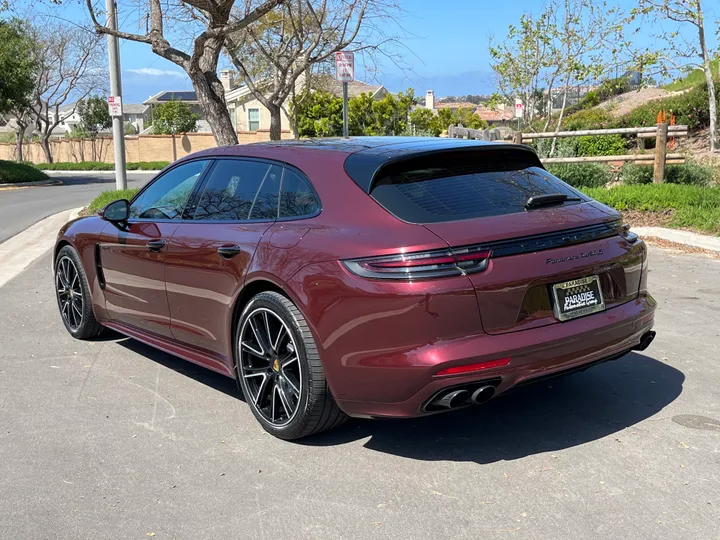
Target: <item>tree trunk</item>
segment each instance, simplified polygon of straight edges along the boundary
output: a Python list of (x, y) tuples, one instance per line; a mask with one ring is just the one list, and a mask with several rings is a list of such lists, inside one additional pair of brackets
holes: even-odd
[(716, 98), (712, 71), (710, 59), (707, 49), (705, 37), (703, 17), (700, 4), (698, 1), (697, 5), (698, 15), (698, 25), (699, 39), (703, 61), (703, 68), (708, 89), (708, 99), (710, 122), (709, 130), (710, 146), (711, 153), (718, 150), (717, 132), (717, 121)]
[(16, 158), (18, 162), (22, 162), (24, 157), (23, 154), (23, 146), (25, 130), (27, 128), (19, 126), (16, 132)]
[[(209, 124), (216, 141), (219, 146), (233, 145), (238, 144), (237, 134), (231, 120), (224, 98), (224, 90), (220, 82), (215, 73), (204, 73), (200, 72), (195, 75), (191, 75), (191, 79), (197, 95), (198, 101), (205, 117)], [(212, 77), (216, 81), (209, 81)]]
[(275, 104), (271, 104), (271, 105), (268, 109), (270, 113), (270, 140), (277, 141), (281, 140), (281, 108)]
[[(566, 81), (565, 87), (563, 93), (563, 100), (561, 108), (555, 130), (556, 132), (560, 130), (566, 106), (567, 100), (568, 89), (569, 81), (569, 77)], [(557, 138), (553, 136), (549, 157), (553, 157), (556, 149)]]
[(50, 144), (49, 136), (43, 136), (41, 139), (41, 143), (43, 150), (45, 154), (46, 162), (49, 163), (53, 163), (53, 159)]

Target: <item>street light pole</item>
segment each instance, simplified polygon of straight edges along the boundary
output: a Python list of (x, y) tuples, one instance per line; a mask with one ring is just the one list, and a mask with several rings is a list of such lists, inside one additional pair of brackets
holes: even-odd
[[(123, 117), (121, 107), (120, 116), (112, 116), (116, 186), (117, 190), (127, 189), (126, 164)], [(108, 34), (107, 38), (108, 46), (110, 81), (110, 87), (111, 95), (119, 98), (122, 104), (122, 89), (118, 41), (116, 36)], [(112, 30), (117, 30), (117, 16), (115, 0), (106, 0), (106, 26)]]

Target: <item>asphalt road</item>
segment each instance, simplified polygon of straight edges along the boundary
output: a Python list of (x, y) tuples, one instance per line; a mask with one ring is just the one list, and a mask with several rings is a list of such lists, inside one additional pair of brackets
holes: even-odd
[[(54, 174), (50, 175), (63, 181), (65, 185), (59, 186), (38, 186), (4, 190), (0, 190), (0, 243), (20, 232), (42, 219), (61, 211), (84, 206), (91, 202), (100, 192), (114, 188), (114, 172), (99, 172), (90, 176), (71, 176)], [(153, 177), (155, 173), (135, 172), (128, 172), (128, 187), (140, 187)]]
[(277, 440), (262, 432), (230, 380), (117, 335), (101, 342), (76, 342), (65, 332), (55, 306), (47, 254), (0, 290), (0, 538), (187, 539), (251, 538), (255, 539), (478, 538), (566, 539), (601, 538), (718, 538), (720, 512), (720, 260), (652, 248), (650, 286), (659, 304), (656, 340), (649, 350), (568, 377), (527, 387), (473, 409), (429, 418), (403, 421), (353, 420), (335, 431), (296, 444)]

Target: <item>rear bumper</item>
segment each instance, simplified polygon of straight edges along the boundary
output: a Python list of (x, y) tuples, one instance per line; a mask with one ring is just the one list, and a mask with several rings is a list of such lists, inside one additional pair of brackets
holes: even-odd
[[(500, 380), (496, 394), (500, 394), (517, 385), (619, 356), (638, 346), (642, 336), (652, 329), (656, 302), (649, 294), (644, 293), (635, 300), (600, 313), (563, 323), (500, 335), (476, 335), (448, 341), (439, 341), (405, 354), (402, 362), (394, 365), (364, 367), (360, 377), (365, 382), (375, 380), (378, 391), (373, 399), (348, 399), (353, 394), (353, 388), (344, 384), (337, 403), (348, 415), (358, 417), (410, 417), (424, 415), (423, 406), (431, 397), (446, 388), (489, 380)], [(465, 374), (437, 376), (437, 372), (448, 367), (492, 360), (511, 357), (509, 365)], [(402, 387), (408, 395), (404, 400), (384, 399), (382, 388), (393, 388), (392, 396), (397, 396), (397, 389)]]

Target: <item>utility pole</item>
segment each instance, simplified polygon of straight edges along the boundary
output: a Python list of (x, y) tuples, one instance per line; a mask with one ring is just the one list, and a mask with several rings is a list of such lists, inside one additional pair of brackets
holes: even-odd
[[(124, 131), (122, 111), (122, 89), (118, 41), (116, 36), (108, 34), (107, 38), (109, 59), (110, 87), (111, 95), (119, 105), (119, 116), (111, 107), (114, 149), (116, 186), (117, 190), (127, 189), (126, 165)], [(117, 30), (117, 14), (115, 0), (106, 0), (106, 26), (112, 30)]]

